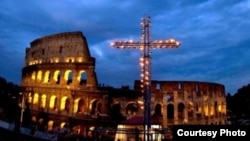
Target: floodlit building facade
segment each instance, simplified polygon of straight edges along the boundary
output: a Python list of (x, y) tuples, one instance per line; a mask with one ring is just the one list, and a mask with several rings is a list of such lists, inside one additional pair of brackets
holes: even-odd
[[(80, 134), (89, 135), (89, 131), (98, 126), (107, 126), (113, 123), (112, 117), (115, 117), (117, 113), (128, 119), (134, 116), (142, 116), (144, 111), (143, 102), (143, 97), (140, 93), (139, 81), (135, 81), (134, 90), (119, 88), (118, 89), (112, 88), (105, 89), (104, 87), (99, 85), (95, 71), (95, 58), (91, 56), (86, 39), (82, 32), (68, 32), (50, 35), (36, 39), (30, 43), (30, 47), (26, 47), (26, 52), (24, 66), (22, 70), (22, 78), (21, 83), (22, 93), (28, 104), (30, 109), (32, 122), (37, 124), (37, 126), (45, 127), (45, 131), (52, 131), (56, 128), (64, 128), (66, 124), (71, 126)], [(161, 129), (177, 124), (226, 124), (226, 108), (225, 89), (223, 85), (215, 83), (190, 81), (152, 81), (151, 115), (159, 121)], [(102, 120), (102, 125), (99, 125), (100, 121), (96, 120)]]
[[(88, 119), (96, 119), (98, 114), (105, 114), (107, 109), (105, 108), (106, 103), (105, 92), (101, 92), (97, 90), (97, 80), (95, 70), (95, 59), (90, 54), (86, 39), (81, 32), (66, 32), (68, 33), (63, 33), (46, 36), (35, 40), (30, 43), (30, 47), (26, 48), (25, 64), (22, 70), (22, 79), (21, 84), (22, 92), (26, 98), (32, 113), (32, 121), (42, 125), (46, 124), (47, 129), (48, 131), (53, 130), (54, 127), (64, 127), (64, 125), (68, 123), (70, 118), (81, 119), (86, 122), (91, 126), (91, 121), (89, 123)], [(42, 113), (47, 113), (47, 117), (42, 117)]]

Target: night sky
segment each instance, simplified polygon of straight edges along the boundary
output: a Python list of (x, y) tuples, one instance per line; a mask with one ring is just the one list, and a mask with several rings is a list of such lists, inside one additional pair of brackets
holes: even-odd
[(141, 28), (140, 23), (142, 17), (150, 16), (151, 20), (152, 40), (163, 40), (172, 38), (181, 42), (181, 46), (177, 49), (164, 49), (152, 50), (152, 79), (157, 80), (174, 80), (199, 81), (219, 83), (225, 85), (226, 93), (235, 94), (239, 88), (250, 83), (250, 79), (249, 75), (250, 71), (250, 0), (177, 0), (173, 1), (167, 0), (127, 0), (123, 1), (117, 0), (30, 0), (23, 1), (19, 0), (1, 0), (0, 5), (0, 76), (5, 78), (10, 81), (20, 85), (21, 75), (21, 70), (24, 64), (25, 52), (25, 48), (30, 46), (30, 42), (38, 38), (48, 35), (62, 32), (81, 31), (86, 36), (92, 56), (96, 58), (96, 71), (99, 83), (117, 87), (124, 85), (129, 85), (133, 87), (134, 80), (139, 79), (140, 70), (139, 63), (140, 51), (135, 49), (129, 49), (121, 50), (110, 46), (111, 41), (124, 40), (140, 40)]

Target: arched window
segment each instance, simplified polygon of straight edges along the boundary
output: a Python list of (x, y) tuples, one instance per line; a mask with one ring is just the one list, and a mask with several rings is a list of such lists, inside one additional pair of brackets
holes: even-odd
[(86, 71), (82, 70), (81, 70), (78, 75), (77, 79), (80, 85), (85, 85), (86, 83), (87, 76)]
[(50, 120), (48, 123), (47, 131), (48, 129), (48, 131), (52, 131), (53, 129), (53, 127), (54, 121)]
[(67, 83), (67, 85), (71, 84), (73, 80), (73, 75), (71, 70), (66, 70), (64, 76), (64, 78)]
[(61, 99), (60, 108), (61, 111), (68, 111), (69, 109), (69, 98), (67, 96), (63, 96)]
[(40, 81), (42, 80), (42, 71), (40, 69), (37, 74), (37, 80)]
[(58, 70), (57, 69), (54, 73), (54, 74), (53, 78), (56, 83), (56, 84), (60, 84), (60, 71)]
[(44, 78), (44, 83), (46, 83), (50, 82), (50, 71), (48, 69), (45, 73)]
[(94, 114), (101, 113), (101, 104), (97, 101), (99, 100), (93, 100), (91, 103), (90, 110), (91, 108), (91, 114)]
[(36, 93), (35, 92), (33, 99), (33, 104), (36, 105), (38, 104), (39, 99), (39, 95)]
[(50, 97), (49, 108), (51, 109), (55, 109), (56, 108), (57, 98), (55, 95), (53, 95)]
[(194, 106), (193, 102), (189, 102), (188, 105), (188, 110), (187, 108), (188, 112), (188, 116), (189, 120), (191, 118), (193, 118), (194, 114)]
[(157, 117), (162, 117), (162, 110), (161, 112), (162, 109), (160, 104), (156, 104), (155, 109), (154, 116)]
[(76, 113), (83, 113), (84, 111), (84, 103), (83, 99), (77, 98), (79, 99), (75, 99), (74, 101), (74, 105), (73, 110), (74, 108), (73, 112)]
[(210, 115), (209, 114), (208, 104), (204, 104), (203, 107), (205, 117), (206, 116)]
[(178, 119), (184, 119), (184, 111), (185, 105), (183, 103), (179, 103), (178, 106)]
[(34, 70), (32, 73), (31, 79), (34, 80), (36, 79), (36, 72)]
[(129, 115), (135, 115), (138, 111), (138, 105), (135, 103), (129, 103), (126, 107), (126, 113)]
[(41, 108), (45, 108), (46, 104), (46, 96), (47, 98), (46, 94), (43, 94), (41, 97), (41, 101), (40, 106)]
[(175, 111), (174, 110), (174, 105), (172, 104), (168, 104), (167, 107), (167, 112), (166, 110), (167, 114), (167, 122), (169, 125), (173, 125), (174, 123), (174, 112), (177, 112)]

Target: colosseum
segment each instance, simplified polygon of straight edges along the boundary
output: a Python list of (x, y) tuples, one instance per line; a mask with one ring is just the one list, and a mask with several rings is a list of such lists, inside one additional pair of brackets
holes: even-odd
[[(37, 129), (50, 132), (67, 127), (78, 134), (89, 136), (91, 131), (95, 128), (100, 127), (116, 127), (120, 124), (124, 124), (134, 117), (142, 117), (144, 111), (143, 102), (143, 97), (140, 92), (139, 81), (135, 80), (133, 91), (127, 87), (118, 88), (108, 87), (98, 84), (97, 76), (95, 70), (95, 58), (91, 56), (86, 38), (79, 30), (74, 32), (68, 32), (50, 35), (36, 39), (30, 43), (30, 47), (26, 48), (25, 62), (22, 71), (21, 87), (23, 96), (26, 101), (26, 110), (30, 110), (31, 115), (29, 125), (34, 125)], [(166, 128), (172, 125), (181, 124), (216, 124), (226, 124), (226, 108), (225, 89), (223, 85), (209, 82), (187, 81), (162, 81), (152, 80), (152, 86), (151, 111), (152, 119), (157, 119), (158, 127)], [(27, 121), (27, 115), (23, 114), (23, 122)]]

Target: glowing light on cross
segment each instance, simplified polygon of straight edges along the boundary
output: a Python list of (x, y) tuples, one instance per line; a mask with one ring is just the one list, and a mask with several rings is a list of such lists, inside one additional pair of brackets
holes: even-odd
[(116, 41), (111, 43), (111, 47), (116, 47), (120, 49), (130, 48), (135, 49), (140, 49), (141, 51), (140, 63), (141, 69), (141, 91), (144, 96), (144, 123), (146, 127), (145, 130), (149, 131), (151, 127), (151, 111), (150, 113), (151, 105), (151, 55), (151, 49), (175, 48), (179, 48), (180, 44), (179, 42), (174, 40), (175, 39), (163, 40), (159, 40), (151, 41), (151, 19), (150, 17), (146, 17), (141, 19), (141, 41), (135, 41), (131, 40), (127, 41)]

